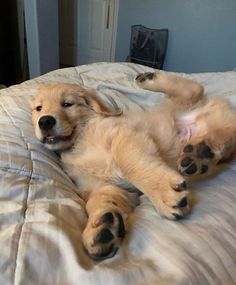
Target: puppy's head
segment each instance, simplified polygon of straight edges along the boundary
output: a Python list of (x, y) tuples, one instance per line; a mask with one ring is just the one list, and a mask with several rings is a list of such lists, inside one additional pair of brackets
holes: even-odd
[(38, 93), (31, 103), (32, 113), (32, 120), (35, 130), (36, 137), (50, 149), (55, 150), (64, 150), (70, 148), (74, 143), (76, 139), (85, 126), (89, 119), (96, 114), (101, 114), (105, 116), (116, 116), (122, 113), (119, 111), (115, 112), (108, 109), (97, 96), (94, 90), (82, 88), (81, 86), (74, 84), (52, 84), (50, 85), (46, 85), (39, 89)]

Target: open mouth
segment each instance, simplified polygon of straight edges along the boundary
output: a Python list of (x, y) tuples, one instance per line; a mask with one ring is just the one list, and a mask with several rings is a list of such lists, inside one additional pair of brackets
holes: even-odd
[(57, 144), (63, 142), (70, 142), (72, 140), (74, 132), (72, 132), (72, 134), (68, 136), (59, 136), (49, 135), (45, 136), (42, 140), (42, 143), (52, 145)]
[(45, 143), (48, 144), (56, 144), (60, 142), (65, 142), (70, 141), (70, 140), (72, 136), (46, 136), (48, 137), (44, 137), (43, 140), (44, 145)]

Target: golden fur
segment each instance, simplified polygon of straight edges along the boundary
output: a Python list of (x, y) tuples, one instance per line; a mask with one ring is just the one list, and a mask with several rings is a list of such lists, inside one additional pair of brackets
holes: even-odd
[(137, 195), (126, 190), (140, 189), (150, 200), (161, 215), (174, 220), (186, 215), (189, 210), (188, 200), (189, 192), (186, 188), (186, 175), (197, 175), (207, 171), (220, 161), (230, 156), (235, 148), (236, 114), (227, 102), (218, 98), (206, 98), (203, 88), (195, 82), (168, 74), (160, 72), (158, 73), (145, 73), (138, 76), (136, 82), (141, 88), (164, 92), (168, 99), (161, 105), (149, 112), (131, 112), (123, 115), (119, 110), (111, 110), (100, 100), (95, 91), (72, 84), (53, 84), (42, 87), (32, 103), (32, 118), (37, 138), (43, 142), (49, 149), (61, 151), (61, 159), (65, 169), (79, 187), (81, 195), (87, 202), (86, 209), (88, 216), (88, 222), (83, 234), (83, 243), (88, 253), (95, 261), (114, 256), (125, 235), (126, 218), (134, 209), (138, 202)]

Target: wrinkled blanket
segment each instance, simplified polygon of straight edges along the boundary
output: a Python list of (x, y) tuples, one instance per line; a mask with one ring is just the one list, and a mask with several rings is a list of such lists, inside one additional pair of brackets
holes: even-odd
[[(31, 122), (31, 112), (29, 102), (42, 84), (60, 82), (78, 83), (85, 86), (95, 88), (100, 96), (109, 101), (110, 96), (125, 111), (136, 109), (149, 109), (159, 102), (163, 95), (139, 89), (134, 83), (134, 79), (139, 72), (151, 71), (151, 68), (128, 63), (98, 63), (71, 68), (61, 69), (12, 87), (0, 91), (0, 246), (0, 284), (43, 285), (186, 285), (236, 285), (236, 165), (234, 161), (219, 167), (214, 175), (191, 185), (194, 195), (194, 207), (188, 218), (178, 222), (169, 221), (158, 216), (148, 199), (142, 196), (141, 202), (130, 219), (130, 227), (123, 246), (115, 257), (98, 264), (92, 263), (84, 253), (81, 243), (81, 235), (86, 219), (83, 202), (79, 197), (77, 188), (62, 169), (58, 156), (44, 147), (35, 137)], [(213, 95), (227, 97), (236, 107), (236, 72), (181, 74), (178, 75), (194, 79), (203, 85), (209, 96)]]

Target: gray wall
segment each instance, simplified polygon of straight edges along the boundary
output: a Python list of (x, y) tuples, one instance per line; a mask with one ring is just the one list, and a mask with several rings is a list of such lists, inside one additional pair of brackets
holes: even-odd
[(189, 72), (222, 71), (231, 70), (236, 67), (236, 0), (138, 0), (120, 0), (120, 4), (118, 28), (116, 52), (116, 61), (124, 61), (129, 52), (130, 34), (130, 27), (134, 24), (142, 24), (151, 28), (169, 28), (169, 40), (168, 47), (164, 69), (172, 71)]
[(48, 72), (55, 69), (59, 68), (59, 49), (58, 26), (58, 4), (57, 0), (24, 0), (25, 18), (27, 44), (29, 71), (30, 79), (40, 75)]

